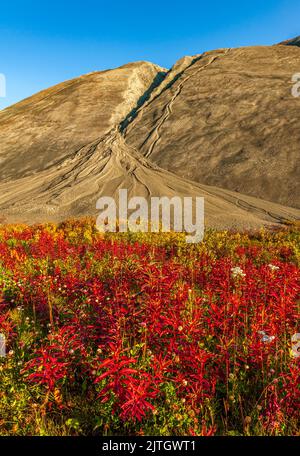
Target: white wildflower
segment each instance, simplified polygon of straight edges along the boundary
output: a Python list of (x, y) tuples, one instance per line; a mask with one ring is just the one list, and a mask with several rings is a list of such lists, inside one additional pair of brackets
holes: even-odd
[(275, 265), (271, 264), (268, 264), (268, 266), (272, 272), (276, 272), (274, 271), (279, 270), (279, 267)]
[(233, 278), (241, 278), (246, 276), (246, 275), (243, 270), (239, 267), (234, 267), (232, 268), (231, 269), (231, 273)]
[(261, 337), (261, 342), (265, 343), (269, 343), (273, 341), (275, 338), (275, 336), (270, 336), (265, 333), (265, 331), (258, 331), (258, 333)]

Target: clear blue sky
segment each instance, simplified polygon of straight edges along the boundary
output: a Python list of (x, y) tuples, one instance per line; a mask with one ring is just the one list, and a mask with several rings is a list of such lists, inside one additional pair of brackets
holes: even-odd
[(147, 60), (166, 67), (170, 66), (180, 57), (222, 47), (234, 47), (248, 45), (273, 44), (284, 39), (300, 35), (300, 5), (290, 0), (212, 1), (190, 0), (165, 0), (145, 2), (141, 0), (116, 1), (76, 0), (29, 1), (9, 0), (1, 3), (0, 16), (1, 49), (0, 66), (0, 73), (5, 74), (7, 82), (7, 98), (0, 98), (0, 109), (45, 88), (67, 79), (92, 71), (116, 67), (130, 61)]

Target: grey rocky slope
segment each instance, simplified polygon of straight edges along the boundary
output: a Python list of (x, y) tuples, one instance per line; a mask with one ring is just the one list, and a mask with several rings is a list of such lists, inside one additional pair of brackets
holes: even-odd
[(300, 36), (298, 36), (294, 38), (289, 40), (286, 40), (278, 44), (284, 45), (295, 46), (300, 46)]
[[(178, 62), (170, 72), (147, 62), (129, 64), (114, 70), (92, 73), (51, 88), (0, 112), (0, 215), (4, 221), (24, 221), (29, 223), (50, 220), (57, 221), (73, 216), (96, 215), (96, 201), (101, 196), (116, 196), (119, 188), (127, 188), (130, 196), (205, 196), (205, 225), (217, 228), (254, 228), (300, 218), (300, 211), (287, 206), (245, 195), (220, 187), (203, 185), (195, 172), (199, 164), (193, 141), (198, 141), (198, 126), (207, 124), (207, 115), (197, 124), (194, 113), (194, 102), (201, 98), (201, 88), (190, 97), (186, 89), (191, 83), (197, 86), (198, 79), (221, 58), (227, 58), (231, 51), (222, 50), (202, 56), (187, 57)], [(207, 173), (213, 172), (209, 160), (203, 160)], [(225, 83), (227, 72), (222, 69), (219, 83)], [(214, 115), (211, 115), (211, 135), (215, 134)], [(223, 141), (225, 149), (230, 153), (230, 147)], [(219, 135), (226, 134), (222, 129), (221, 123)], [(165, 149), (168, 140), (173, 146)], [(160, 159), (157, 152), (163, 146)], [(162, 139), (162, 131), (166, 135), (166, 139)], [(248, 192), (255, 196), (256, 191)], [(176, 174), (169, 171), (174, 168)], [(257, 194), (261, 191), (258, 185)]]
[(165, 70), (153, 64), (146, 62), (136, 62), (111, 70), (91, 73), (57, 85), (41, 92), (0, 112), (0, 177), (2, 181), (27, 176), (45, 169), (72, 155), (83, 146), (104, 134), (121, 121), (155, 81), (159, 81)]
[(158, 87), (150, 102), (141, 108), (125, 132), (127, 142), (135, 147), (144, 155), (163, 168), (173, 172), (187, 179), (236, 191), (278, 203), (300, 208), (300, 177), (299, 161), (300, 139), (300, 99), (291, 95), (292, 75), (300, 71), (300, 49), (292, 46), (271, 46), (219, 50), (180, 60), (168, 74), (162, 85)]

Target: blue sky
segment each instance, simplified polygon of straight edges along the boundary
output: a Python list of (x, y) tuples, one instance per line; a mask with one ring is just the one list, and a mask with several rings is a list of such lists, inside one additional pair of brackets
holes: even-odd
[(49, 86), (91, 71), (100, 70), (119, 66), (130, 61), (143, 60), (151, 61), (165, 67), (170, 67), (180, 57), (222, 47), (234, 47), (250, 45), (271, 44), (300, 34), (300, 5), (284, 0), (219, 1), (183, 0), (164, 0), (147, 2), (142, 0), (114, 1), (90, 0), (78, 1), (74, 0), (30, 1), (1, 2), (0, 16), (1, 49), (0, 72), (6, 76), (7, 98), (0, 98), (0, 109), (7, 106)]

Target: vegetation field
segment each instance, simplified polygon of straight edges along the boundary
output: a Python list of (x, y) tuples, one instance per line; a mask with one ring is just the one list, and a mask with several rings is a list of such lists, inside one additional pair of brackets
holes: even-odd
[(0, 357), (0, 435), (300, 435), (300, 339), (300, 271), (300, 231), (296, 228), (289, 228), (282, 231), (249, 233), (207, 232), (203, 243), (189, 245), (182, 234), (101, 234), (96, 231), (93, 220), (85, 220), (32, 226), (16, 225), (0, 226), (0, 332), (6, 343), (6, 356)]

